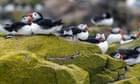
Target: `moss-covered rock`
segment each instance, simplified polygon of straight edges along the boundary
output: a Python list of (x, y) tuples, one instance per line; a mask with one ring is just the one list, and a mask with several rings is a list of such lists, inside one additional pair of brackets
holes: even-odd
[(120, 48), (127, 49), (132, 49), (138, 46), (140, 46), (140, 38), (137, 39), (131, 42), (121, 45)]
[(76, 44), (72, 43), (69, 42), (61, 38), (52, 36), (33, 36), (31, 37), (23, 37), (19, 38), (17, 37), (12, 39), (8, 39), (0, 38), (0, 55), (4, 55), (2, 54), (7, 53), (11, 51), (29, 51), (36, 54), (37, 55), (45, 58), (46, 56), (49, 57), (61, 57), (77, 53), (78, 51), (76, 47)]
[(28, 52), (13, 52), (6, 55), (0, 57), (0, 83), (3, 84), (64, 84), (62, 83), (71, 84), (89, 84), (89, 76), (87, 72), (80, 68), (75, 65), (71, 65), (65, 66), (60, 65), (47, 61), (44, 60), (36, 57), (36, 55)]
[(117, 59), (115, 59), (109, 56), (107, 56), (108, 60), (107, 61), (106, 68), (108, 68), (110, 70), (115, 70), (120, 69), (126, 67), (126, 63), (124, 61)]
[(107, 54), (111, 54), (112, 52), (116, 52), (116, 51), (119, 45), (120, 47), (120, 44), (118, 43), (112, 43), (114, 44), (110, 44), (108, 49)]
[[(125, 68), (125, 64), (124, 62), (120, 60), (116, 60), (106, 55), (102, 54), (101, 53), (100, 49), (95, 45), (81, 42), (70, 42), (59, 37), (51, 36), (32, 36), (30, 37), (17, 37), (10, 39), (8, 39), (0, 38), (0, 60), (2, 60), (0, 63), (1, 63), (0, 67), (6, 67), (1, 69), (3, 76), (5, 77), (4, 79), (0, 79), (7, 83), (8, 81), (16, 80), (12, 82), (15, 84), (17, 83), (17, 81), (22, 81), (20, 80), (28, 81), (24, 83), (33, 84), (34, 84), (38, 83), (38, 79), (42, 77), (41, 81), (43, 81), (39, 84), (42, 84), (48, 80), (49, 84), (53, 84), (57, 82), (59, 84), (63, 84), (64, 82), (67, 84), (105, 84), (116, 80), (122, 75), (125, 73), (124, 68)], [(10, 79), (6, 79), (6, 77), (3, 73), (9, 74), (8, 76), (12, 76), (14, 77)], [(22, 52), (30, 52), (30, 54), (26, 54)], [(13, 52), (13, 54), (12, 54), (8, 52)], [(36, 60), (33, 62), (30, 60)], [(19, 78), (19, 80), (14, 79)], [(34, 81), (31, 80), (32, 77)], [(8, 61), (3, 61), (3, 60), (7, 60)], [(6, 69), (8, 70), (3, 70)]]
[(137, 65), (130, 66), (128, 67), (128, 71), (126, 76), (129, 77), (138, 77), (136, 78), (140, 79), (140, 72), (139, 74), (140, 68), (140, 64), (135, 64)]
[(91, 81), (92, 83), (90, 84), (108, 84), (106, 83), (114, 81), (118, 79), (119, 75), (117, 72), (114, 72), (106, 69), (102, 71), (102, 72), (94, 74), (95, 75), (91, 77), (92, 80)]
[(113, 83), (114, 84), (140, 84), (140, 82), (137, 78), (133, 77), (134, 78), (130, 78), (123, 80)]

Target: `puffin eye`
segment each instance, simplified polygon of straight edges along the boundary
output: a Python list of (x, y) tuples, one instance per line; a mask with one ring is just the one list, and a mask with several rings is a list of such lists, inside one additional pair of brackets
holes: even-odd
[(25, 20), (25, 18), (22, 19)]
[(37, 16), (36, 12), (34, 15)]

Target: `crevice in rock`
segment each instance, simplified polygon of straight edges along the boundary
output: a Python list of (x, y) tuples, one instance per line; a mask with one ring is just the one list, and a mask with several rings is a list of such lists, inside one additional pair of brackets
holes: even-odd
[(58, 57), (52, 58), (53, 57), (48, 57), (47, 60), (52, 61), (62, 61), (73, 60), (78, 57), (82, 55), (81, 54), (80, 52), (77, 53), (72, 55), (66, 56), (60, 57), (62, 58)]

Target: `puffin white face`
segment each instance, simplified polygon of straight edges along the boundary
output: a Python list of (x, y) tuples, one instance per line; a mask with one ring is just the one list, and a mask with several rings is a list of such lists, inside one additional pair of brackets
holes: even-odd
[(89, 31), (89, 26), (88, 28), (87, 24), (79, 24), (78, 27), (79, 29)]
[(116, 54), (114, 54), (116, 55), (112, 57), (119, 59), (121, 58), (121, 55), (118, 53)]
[(139, 54), (140, 52), (140, 46), (139, 46), (134, 49), (134, 50), (138, 52)]
[(133, 6), (133, 4), (137, 1), (135, 0), (127, 0), (126, 2), (127, 6), (131, 6), (129, 7)]
[(113, 28), (112, 31), (114, 33), (122, 33), (122, 29), (118, 28)]
[(33, 21), (37, 20), (42, 18), (41, 14), (40, 14), (37, 12), (33, 12), (32, 15)]
[(97, 39), (101, 41), (105, 40), (105, 35), (102, 33), (97, 33), (95, 39)]
[(107, 16), (105, 12), (102, 16), (105, 17)]
[(72, 30), (67, 30), (69, 31), (64, 31), (64, 35), (73, 35), (73, 34)]
[(21, 22), (28, 23), (32, 22), (31, 21), (31, 17), (29, 16), (23, 16), (21, 20)]

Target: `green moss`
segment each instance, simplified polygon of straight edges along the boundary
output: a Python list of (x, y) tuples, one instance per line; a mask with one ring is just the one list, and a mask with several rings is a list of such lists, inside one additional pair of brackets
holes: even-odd
[(69, 84), (90, 84), (89, 80), (89, 76), (87, 72), (76, 66), (72, 64), (73, 65), (69, 65), (67, 66), (71, 69), (61, 69), (60, 71), (60, 69), (55, 72), (57, 72), (56, 76), (57, 74), (57, 80), (58, 84), (64, 84), (62, 83)]
[(124, 75), (126, 72), (125, 68), (123, 68), (115, 70), (116, 73), (117, 71), (119, 75)]
[[(27, 52), (17, 53), (12, 52), (7, 55), (0, 57), (0, 82), (2, 82), (4, 84), (20, 84), (24, 83), (29, 84), (36, 84), (40, 82), (42, 84), (48, 84), (50, 83), (47, 83), (50, 82), (51, 84), (55, 84), (56, 83), (54, 77), (55, 79), (55, 76), (53, 70), (50, 68), (40, 67), (36, 67), (39, 61), (37, 59), (35, 55)], [(47, 81), (48, 81), (48, 82), (45, 82)]]
[(131, 42), (121, 45), (120, 48), (131, 49), (132, 49), (140, 45), (140, 38), (137, 39)]
[(113, 72), (109, 70), (104, 70), (106, 71), (102, 71), (101, 73), (94, 74), (94, 76), (92, 78), (92, 84), (107, 84), (109, 82), (114, 81), (118, 79), (118, 73), (117, 72)]
[(87, 72), (80, 68), (75, 65), (62, 66), (39, 58), (34, 54), (27, 52), (12, 52), (0, 57), (0, 83), (3, 84), (62, 84), (62, 82), (68, 84), (89, 84), (89, 76)]
[(2, 54), (7, 53), (11, 51), (29, 51), (33, 53), (37, 54), (37, 55), (45, 58), (46, 57), (61, 57), (74, 54), (78, 52), (78, 50), (74, 47), (76, 47), (75, 45), (77, 44), (73, 44), (65, 40), (58, 37), (50, 36), (31, 36), (33, 37), (29, 37), (25, 38), (27, 37), (20, 38), (6, 39), (0, 38), (1, 42), (0, 40), (0, 50), (1, 48), (0, 53)]
[[(90, 84), (88, 83), (95, 84), (105, 84), (109, 82), (115, 81), (119, 76), (124, 74), (125, 71), (123, 71), (126, 65), (123, 61), (114, 59), (110, 57), (107, 55), (101, 54), (100, 50), (96, 45), (82, 42), (71, 42), (67, 41), (62, 38), (53, 36), (31, 36), (29, 37), (17, 37), (10, 39), (8, 39), (0, 38), (0, 68), (0, 73), (1, 77), (3, 76), (1, 83), (6, 84), (7, 84), (13, 80), (15, 80), (11, 83), (18, 84), (22, 83), (31, 84), (36, 84), (40, 82), (40, 84), (56, 84), (54, 83), (63, 84), (63, 83), (70, 84)], [(7, 75), (12, 78), (7, 79), (6, 73)], [(58, 60), (50, 60), (49, 58), (57, 59)], [(78, 52), (79, 54), (80, 55), (76, 56), (75, 56)], [(62, 59), (64, 60), (59, 60)]]
[(137, 64), (133, 66), (129, 66), (128, 68), (127, 77), (138, 77), (136, 78), (140, 79), (140, 72), (139, 74), (140, 68), (140, 64)]
[[(85, 55), (83, 54), (82, 56), (72, 60), (67, 61), (63, 61), (63, 62), (59, 64), (65, 64), (65, 65), (73, 63), (74, 64), (82, 68), (88, 72), (89, 72), (90, 76), (90, 80), (91, 84), (102, 84), (112, 81), (116, 80), (118, 77), (118, 72), (114, 71), (112, 71), (105, 69), (106, 64), (107, 60), (107, 56), (99, 54), (94, 53), (94, 54), (89, 55)], [(122, 67), (121, 64), (120, 66)]]
[(120, 44), (114, 43), (110, 45), (109, 46), (107, 53), (107, 54), (111, 54), (112, 52), (116, 52), (116, 51), (118, 47), (119, 45), (120, 47)]
[(137, 78), (133, 77), (134, 78), (131, 78), (123, 80), (113, 83), (114, 84), (140, 84), (140, 82)]
[(125, 62), (121, 60), (115, 59), (109, 56), (107, 56), (108, 60), (107, 61), (106, 68), (110, 70), (114, 70), (119, 69), (126, 67), (126, 63)]
[(96, 73), (102, 71), (102, 70), (105, 66), (106, 62), (106, 57), (102, 56), (103, 55), (92, 53), (94, 54), (88, 55), (86, 55), (82, 54), (81, 56), (76, 58), (72, 60), (69, 60), (61, 62), (60, 61), (56, 63), (64, 64), (67, 65), (67, 64), (71, 64), (71, 63), (76, 65), (82, 68), (91, 73)]

